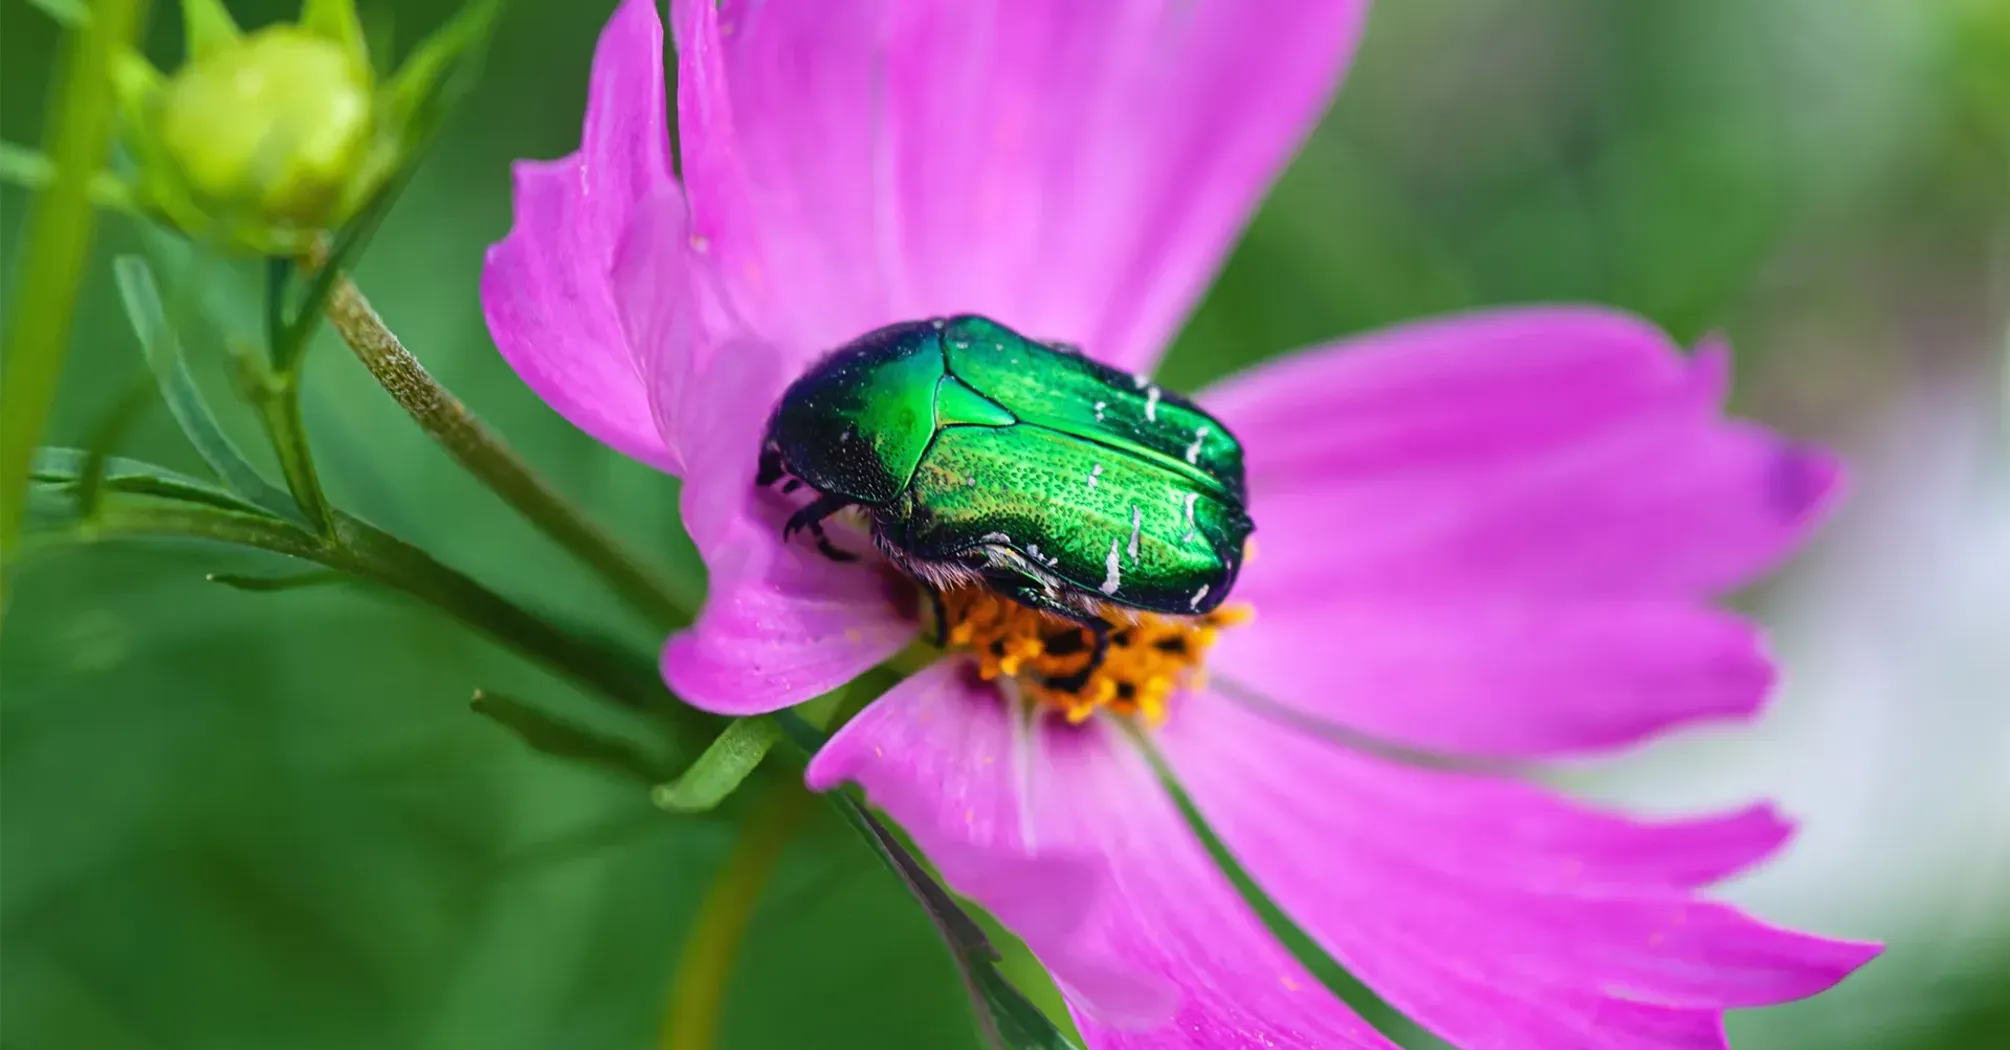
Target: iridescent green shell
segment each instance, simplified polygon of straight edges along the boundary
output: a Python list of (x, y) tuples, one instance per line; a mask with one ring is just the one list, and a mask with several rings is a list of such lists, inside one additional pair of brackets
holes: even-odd
[(1109, 604), (1168, 614), (1203, 614), (1219, 605), (1233, 585), (1252, 524), (1245, 511), (1242, 447), (1224, 425), (1188, 400), (1070, 350), (1030, 340), (985, 317), (963, 316), (881, 328), (832, 353), (787, 389), (769, 426), (769, 442), (787, 471), (820, 492), (867, 508), (878, 544), (897, 565), (935, 586), (979, 578), (1009, 590), (1029, 585), (1073, 608)]

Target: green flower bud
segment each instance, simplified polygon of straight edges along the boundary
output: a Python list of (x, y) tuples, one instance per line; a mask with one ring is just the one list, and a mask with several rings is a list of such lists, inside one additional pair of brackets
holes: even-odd
[(247, 35), (240, 31), (220, 0), (182, 0), (189, 61), (166, 77), (133, 52), (120, 56), (114, 74), (129, 144), (141, 167), (134, 187), (137, 200), (156, 217), (191, 234), (269, 255), (300, 255), (323, 234), (350, 223), (415, 151), (440, 79), (453, 60), (483, 37), (494, 5), (480, 0), (446, 29), (421, 45), (405, 68), (379, 85), (371, 67), (353, 0), (306, 0), (298, 24), (276, 24)]
[(185, 67), (166, 84), (153, 117), (159, 147), (196, 201), (212, 208), (236, 208), (277, 224), (317, 230), (341, 224), (351, 181), (365, 161), (373, 141), (372, 84), (356, 77), (354, 66), (338, 44), (287, 25), (256, 32), (236, 47), (221, 49)]

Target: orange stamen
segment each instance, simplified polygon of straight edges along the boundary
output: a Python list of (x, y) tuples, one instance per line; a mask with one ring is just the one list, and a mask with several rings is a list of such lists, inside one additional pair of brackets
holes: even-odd
[(1221, 629), (1245, 623), (1253, 617), (1253, 607), (1231, 603), (1201, 616), (1179, 617), (1142, 613), (1115, 616), (1106, 659), (1076, 690), (1054, 686), (1081, 672), (1091, 658), (1092, 634), (1076, 623), (1029, 609), (982, 587), (966, 587), (943, 593), (948, 646), (974, 655), (982, 679), (1013, 678), (1025, 696), (1079, 724), (1100, 708), (1156, 724), (1164, 719), (1166, 702), (1177, 689), (1202, 686), (1204, 657)]

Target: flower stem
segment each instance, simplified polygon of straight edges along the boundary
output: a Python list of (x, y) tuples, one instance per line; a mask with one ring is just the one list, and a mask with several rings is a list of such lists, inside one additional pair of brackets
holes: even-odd
[(334, 529), (333, 510), (322, 488), (301, 414), (299, 375), (296, 371), (274, 372), (260, 359), (246, 352), (240, 359), (247, 372), (243, 379), (245, 390), (256, 409), (276, 456), (289, 491), (303, 514), (325, 535)]
[(421, 427), (465, 468), (543, 531), (593, 569), (628, 604), (665, 630), (689, 623), (689, 613), (646, 565), (623, 549), (616, 540), (571, 505), (450, 392), (440, 385), (387, 327), (349, 276), (338, 276), (327, 301), (326, 316), (365, 367)]
[(724, 994), (740, 944), (770, 875), (786, 844), (806, 816), (812, 796), (797, 782), (782, 779), (769, 788), (744, 826), (729, 855), (708, 888), (675, 968), (662, 1028), (660, 1050), (710, 1050), (714, 1046)]
[(4, 380), (0, 380), (0, 552), (12, 547), (19, 534), (25, 509), (29, 468), (58, 386), (79, 289), (95, 223), (92, 189), (109, 149), (116, 122), (110, 68), (114, 54), (133, 39), (144, 14), (145, 0), (99, 0), (85, 26), (72, 32), (52, 110), (51, 155), (55, 173), (46, 191), (37, 196), (28, 220), (17, 268), (19, 283), (12, 301), (17, 308), (7, 331)]

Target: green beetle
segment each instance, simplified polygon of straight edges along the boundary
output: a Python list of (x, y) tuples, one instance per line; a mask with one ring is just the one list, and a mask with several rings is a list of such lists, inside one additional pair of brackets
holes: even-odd
[(1031, 340), (986, 317), (968, 315), (889, 325), (829, 353), (786, 390), (768, 423), (757, 485), (771, 485), (788, 475), (819, 495), (786, 521), (784, 537), (806, 529), (829, 558), (851, 559), (825, 537), (822, 520), (851, 506), (866, 511), (876, 547), (933, 598), (941, 643), (941, 590), (979, 583), (1030, 608), (1077, 621), (1092, 632), (1095, 647), (1081, 680), (1101, 664), (1113, 617), (1130, 610), (1193, 616), (1215, 609), (1232, 590), (1250, 531), (1241, 445), (1221, 423), (1188, 400), (1064, 346)]

